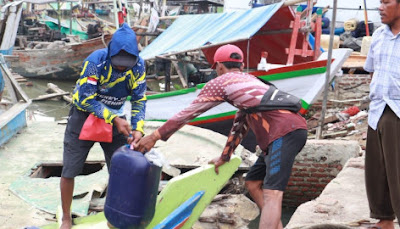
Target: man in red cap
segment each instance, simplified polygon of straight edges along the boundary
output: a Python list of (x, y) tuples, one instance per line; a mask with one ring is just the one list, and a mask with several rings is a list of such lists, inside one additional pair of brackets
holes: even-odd
[(179, 112), (151, 134), (141, 139), (138, 143), (134, 144), (135, 149), (141, 152), (145, 152), (151, 149), (159, 139), (166, 141), (169, 137), (184, 125), (197, 116), (226, 101), (238, 109), (227, 142), (220, 157), (213, 159), (210, 163), (215, 164), (215, 170), (218, 174), (218, 167), (229, 161), (232, 154), (241, 141), (251, 128), (255, 135), (258, 144), (263, 152), (247, 174), (246, 179), (246, 186), (254, 200), (262, 211), (259, 228), (266, 229), (272, 229), (283, 228), (281, 221), (281, 209), (283, 194), (288, 182), (295, 156), (303, 147), (307, 138), (307, 128), (305, 119), (298, 114), (287, 110), (274, 110), (252, 113), (245, 112), (246, 109), (257, 106), (270, 86), (264, 83), (252, 75), (241, 72), (244, 66), (243, 59), (243, 52), (236, 46), (228, 44), (218, 48), (214, 56), (214, 63), (212, 67), (216, 70), (218, 77), (208, 82), (203, 88), (195, 100), (185, 109)]

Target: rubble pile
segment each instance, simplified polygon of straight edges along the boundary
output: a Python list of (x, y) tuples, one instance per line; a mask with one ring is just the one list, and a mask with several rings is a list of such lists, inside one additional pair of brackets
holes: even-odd
[[(324, 124), (322, 127), (322, 138), (325, 139), (351, 140), (355, 140), (359, 142), (362, 149), (365, 150), (365, 143), (368, 124), (368, 112), (369, 100), (368, 96), (369, 92), (369, 84), (367, 83), (358, 84), (350, 87), (345, 83), (342, 83), (337, 85), (334, 89), (329, 91), (328, 94), (327, 109), (325, 115)], [(316, 139), (316, 131), (319, 125), (322, 108), (322, 104), (323, 94), (319, 99), (311, 108), (306, 116), (309, 135), (309, 139)], [(341, 80), (344, 80), (350, 78), (354, 78), (354, 76), (344, 74)], [(364, 74), (359, 77), (364, 77), (370, 75)]]

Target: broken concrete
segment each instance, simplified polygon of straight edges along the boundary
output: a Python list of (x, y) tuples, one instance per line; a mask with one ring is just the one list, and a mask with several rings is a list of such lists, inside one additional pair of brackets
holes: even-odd
[(297, 161), (313, 160), (322, 161), (327, 164), (331, 163), (338, 162), (343, 165), (351, 158), (359, 156), (360, 152), (360, 147), (357, 141), (335, 140), (308, 140), (305, 146), (299, 154), (297, 155), (296, 160)]
[(209, 206), (205, 210), (199, 219), (192, 227), (192, 229), (213, 229), (217, 228), (224, 229), (247, 228), (246, 226), (259, 215), (260, 212), (256, 204), (242, 194), (238, 195), (227, 195), (217, 195)]

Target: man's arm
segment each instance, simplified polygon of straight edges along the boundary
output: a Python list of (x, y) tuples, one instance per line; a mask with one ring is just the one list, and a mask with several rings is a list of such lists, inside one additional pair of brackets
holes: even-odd
[(77, 84), (75, 92), (73, 96), (73, 102), (82, 110), (92, 113), (99, 118), (103, 118), (106, 122), (111, 124), (116, 115), (106, 108), (103, 104), (96, 100), (98, 84), (99, 79), (96, 65), (88, 60), (83, 63), (83, 69), (81, 73), (80, 78)]
[(249, 130), (249, 127), (247, 123), (246, 117), (246, 113), (242, 111), (239, 110), (236, 114), (230, 133), (229, 133), (227, 141), (223, 151), (220, 157), (224, 161), (229, 161), (231, 156), (236, 148), (240, 144), (242, 140), (247, 134)]
[[(175, 115), (171, 118), (164, 124), (156, 130), (151, 134), (141, 139), (139, 143), (134, 145), (136, 151), (145, 152), (151, 149), (159, 139), (166, 141), (173, 134), (183, 126), (189, 122), (196, 117), (210, 109), (220, 104), (225, 101), (223, 98), (223, 90), (219, 90), (217, 94), (214, 87), (209, 87), (208, 82), (194, 101), (186, 108)], [(214, 93), (209, 93), (211, 91)]]
[(158, 135), (160, 139), (166, 141), (169, 137), (186, 124), (196, 117), (210, 109), (222, 103), (221, 101), (205, 101), (201, 102), (197, 99), (191, 103), (190, 106), (181, 111), (168, 120), (168, 121), (156, 130), (156, 134)]
[(208, 163), (216, 165), (215, 166), (215, 171), (218, 175), (219, 171), (219, 167), (228, 161), (229, 161), (231, 156), (244, 137), (246, 136), (249, 130), (249, 129), (246, 118), (246, 114), (242, 111), (239, 110), (236, 114), (231, 130), (228, 136), (228, 139), (222, 153), (220, 157), (214, 158)]
[(188, 107), (183, 110), (170, 119), (164, 124), (149, 135), (148, 135), (141, 139), (138, 143), (134, 145), (135, 150), (144, 153), (153, 148), (156, 142), (161, 139), (165, 141), (174, 133), (191, 120), (199, 115), (204, 112), (217, 105), (222, 102), (206, 102), (202, 103), (192, 102), (192, 104)]
[(145, 96), (147, 86), (145, 77), (146, 75), (143, 67), (143, 71), (140, 71), (137, 77), (137, 78), (133, 84), (133, 87), (131, 103), (131, 122), (132, 130), (135, 130), (141, 132), (144, 136), (144, 130), (143, 130), (145, 115), (146, 104), (147, 100), (146, 95)]

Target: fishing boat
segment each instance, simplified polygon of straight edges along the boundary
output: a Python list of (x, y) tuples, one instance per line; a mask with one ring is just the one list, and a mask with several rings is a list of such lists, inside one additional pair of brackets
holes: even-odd
[[(290, 29), (291, 22), (295, 20), (297, 15), (291, 7), (285, 6), (282, 2), (243, 11), (219, 14), (195, 15), (185, 15), (180, 17), (147, 47), (140, 54), (145, 59), (152, 59), (158, 57), (166, 58), (195, 50), (201, 50), (208, 62), (213, 64), (213, 56), (217, 48), (228, 43), (234, 44), (241, 48), (244, 54), (245, 70), (250, 73), (273, 83), (280, 89), (301, 98), (303, 107), (301, 111), (304, 115), (322, 92), (325, 84), (328, 55), (326, 51), (315, 59), (311, 56), (303, 55), (292, 55), (293, 65), (289, 62), (290, 56), (288, 50), (291, 46), (294, 29)], [(148, 96), (146, 112), (146, 119), (156, 121), (166, 121), (179, 111), (185, 108), (196, 98), (204, 84), (200, 84), (195, 87), (171, 92)], [(223, 103), (194, 118), (189, 124), (206, 128), (227, 135), (231, 127), (233, 117), (238, 109), (227, 103)], [(351, 49), (334, 49), (333, 53), (329, 80), (332, 80), (352, 51)], [(295, 46), (314, 52), (320, 49), (314, 49), (311, 37), (306, 34), (299, 33)], [(282, 66), (268, 71), (254, 71), (260, 61), (262, 52), (268, 52), (268, 62), (273, 66)], [(253, 152), (256, 144), (254, 136), (251, 132), (241, 144)]]
[(96, 7), (95, 12), (97, 15), (108, 16), (110, 14), (111, 10), (108, 6), (105, 5), (101, 5), (100, 8), (97, 8)]
[(56, 19), (46, 15), (42, 19), (42, 20), (50, 29), (55, 30), (59, 30), (63, 34), (70, 34), (74, 35), (79, 36), (79, 38), (83, 40), (87, 40), (88, 36), (87, 32), (83, 31), (82, 27), (75, 18), (70, 21), (71, 22), (62, 21), (60, 22)]
[(49, 44), (49, 43), (43, 44), (47, 48), (37, 49), (14, 50), (12, 55), (18, 57), (18, 61), (11, 61), (11, 68), (17, 73), (25, 77), (54, 79), (67, 80), (76, 80), (79, 76), (83, 60), (91, 53), (96, 50), (104, 48), (111, 39), (112, 34), (104, 34), (103, 36), (76, 43), (57, 42)]
[[(44, 42), (32, 42), (33, 48), (27, 47), (23, 49), (14, 48), (14, 44), (19, 23), (21, 16), (22, 7), (16, 15), (12, 18), (14, 27), (4, 32), (12, 34), (9, 41), (4, 42), (9, 43), (8, 47), (13, 47), (7, 49), (1, 48), (10, 67), (15, 72), (25, 77), (44, 78), (50, 79), (75, 80), (79, 77), (82, 62), (89, 54), (98, 49), (105, 48), (111, 39), (112, 33), (103, 33), (102, 36), (86, 40), (88, 36), (87, 32), (82, 32), (78, 27), (77, 23), (72, 24), (73, 32), (77, 35), (81, 36), (81, 40), (68, 42), (66, 41)], [(18, 1), (9, 3), (1, 8), (4, 11), (12, 7), (18, 7), (25, 2), (40, 4), (55, 2), (54, 0), (28, 0), (24, 1)], [(43, 18), (46, 24), (53, 29), (58, 28), (58, 20), (47, 16)], [(62, 32), (69, 34), (70, 27), (69, 23), (61, 23)], [(9, 18), (8, 23), (11, 23)]]
[[(326, 76), (327, 53), (323, 53), (317, 61), (314, 61), (276, 68), (268, 71), (261, 71), (249, 72), (252, 74), (263, 79), (271, 82), (279, 89), (301, 98), (302, 102), (302, 108), (300, 112), (304, 115), (321, 94), (324, 88)], [(201, 89), (206, 84), (200, 84), (195, 87), (153, 95), (149, 95), (146, 110), (146, 120), (157, 121), (166, 121), (179, 111), (189, 106), (199, 93)], [(203, 127), (225, 135), (229, 133), (237, 108), (225, 102), (211, 109), (192, 120), (187, 124)], [(338, 49), (333, 51), (333, 60), (331, 64), (330, 80), (332, 80), (345, 61), (351, 55), (352, 49)], [(243, 140), (242, 145), (248, 149), (253, 151), (256, 144), (254, 135), (251, 133)]]
[(18, 83), (12, 76), (12, 75), (6, 64), (5, 60), (2, 54), (0, 54), (0, 63), (1, 67), (0, 82), (0, 86), (3, 82), (5, 85), (4, 90), (0, 90), (0, 146), (4, 144), (14, 136), (22, 129), (27, 125), (26, 111), (31, 102), (27, 95), (23, 92)]
[(2, 9), (2, 17), (0, 20), (0, 27), (4, 33), (0, 33), (0, 146), (5, 143), (18, 133), (21, 129), (25, 127), (27, 123), (26, 116), (26, 108), (30, 105), (31, 101), (13, 77), (11, 72), (6, 64), (3, 54), (10, 54), (13, 50), (17, 26), (19, 20), (15, 18), (20, 18), (22, 9), (22, 4), (14, 3), (6, 4)]

